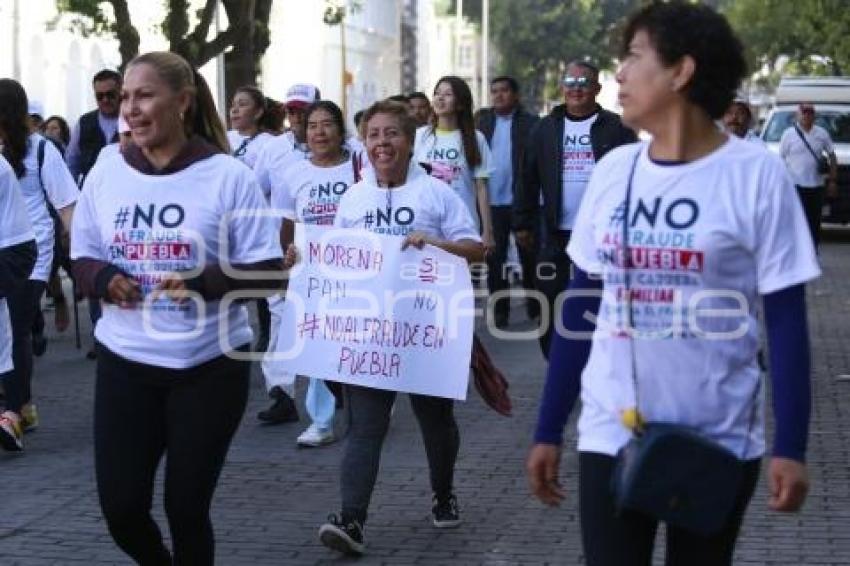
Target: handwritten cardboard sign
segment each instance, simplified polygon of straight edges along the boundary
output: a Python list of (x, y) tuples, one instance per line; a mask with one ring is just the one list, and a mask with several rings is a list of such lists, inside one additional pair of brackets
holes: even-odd
[(297, 224), (296, 243), (299, 250), (299, 262), (293, 270), (281, 314), (282, 320), (274, 357), (292, 373), (369, 387), (465, 400), (467, 391), (474, 319), (474, 297), (466, 261), (435, 247), (400, 249), (404, 238), (376, 234), (365, 231)]

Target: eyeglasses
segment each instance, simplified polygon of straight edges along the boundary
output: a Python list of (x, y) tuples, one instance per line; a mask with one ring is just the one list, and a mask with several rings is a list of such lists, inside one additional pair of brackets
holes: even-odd
[(97, 101), (106, 100), (113, 100), (117, 99), (118, 95), (115, 91), (104, 91), (102, 92), (95, 92), (95, 97)]
[(579, 77), (568, 76), (563, 79), (563, 84), (567, 89), (572, 88), (585, 89), (589, 88), (593, 84), (591, 79), (583, 76)]

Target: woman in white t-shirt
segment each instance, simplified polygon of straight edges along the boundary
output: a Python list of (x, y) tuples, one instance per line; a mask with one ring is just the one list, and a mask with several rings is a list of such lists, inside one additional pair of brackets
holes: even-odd
[[(364, 175), (363, 180), (352, 187), (341, 200), (334, 223), (337, 227), (366, 229), (378, 234), (405, 235), (403, 247), (412, 246), (421, 248), (428, 243), (473, 262), (483, 260), (484, 251), (472, 217), (455, 192), (444, 183), (428, 175), (411, 157), (416, 125), (404, 105), (386, 100), (370, 107), (363, 116), (367, 153), (372, 167)], [(351, 421), (341, 471), (342, 508), (340, 516), (332, 516), (319, 530), (321, 543), (346, 554), (358, 555), (364, 552), (363, 526), (378, 473), (382, 443), (387, 431), (396, 392), (357, 386), (345, 385), (346, 401)], [(460, 444), (459, 431), (453, 415), (453, 400), (410, 393), (411, 404), (422, 432), (430, 471), (430, 481), (434, 496), (433, 523), (438, 528), (457, 527), (460, 521), (453, 485), (454, 469)], [(289, 246), (286, 258), (291, 262), (295, 251)], [(390, 212), (404, 210), (404, 215)]]
[[(810, 367), (804, 284), (821, 274), (801, 207), (779, 156), (718, 130), (715, 124), (731, 102), (746, 69), (743, 48), (725, 18), (703, 4), (653, 3), (634, 14), (626, 24), (618, 79), (624, 122), (653, 136), (651, 141), (623, 146), (608, 153), (594, 168), (567, 250), (576, 267), (562, 315), (563, 322), (553, 340), (535, 439), (526, 465), (532, 492), (546, 504), (556, 505), (565, 497), (558, 476), (563, 430), (579, 394), (582, 402), (578, 425), (578, 502), (586, 564), (650, 564), (663, 500), (651, 508), (627, 503), (619, 511), (612, 490), (619, 450), (646, 431), (646, 423), (670, 423), (694, 432), (736, 460), (738, 480), (712, 490), (715, 505), (728, 496), (729, 513), (717, 514), (719, 529), (701, 531), (668, 516), (666, 532), (667, 564), (731, 565), (739, 529), (759, 476), (760, 461), (765, 451), (764, 418), (757, 353), (759, 344), (757, 314), (761, 302), (769, 347), (776, 433), (768, 470), (771, 509), (788, 512), (800, 509), (807, 491), (805, 457), (810, 397)], [(692, 452), (670, 464), (688, 463), (717, 480), (720, 475)], [(712, 514), (688, 500), (682, 511), (696, 510), (705, 519)], [(691, 489), (707, 489), (698, 474), (690, 473)], [(651, 480), (664, 483), (668, 476), (655, 467)], [(637, 458), (631, 464), (641, 467), (647, 460)], [(652, 490), (644, 483), (638, 497)]]
[(444, 76), (437, 83), (434, 92), (431, 123), (417, 130), (414, 146), (414, 158), (417, 162), (427, 164), (431, 169), (430, 174), (448, 183), (460, 197), (479, 228), (485, 248), (490, 249), (494, 244), (487, 183), (490, 175), (490, 149), (483, 134), (475, 129), (472, 111), (473, 103), (471, 91), (464, 80), (455, 76)]
[(268, 132), (274, 131), (274, 115), (269, 111), (267, 99), (258, 88), (251, 86), (242, 86), (237, 89), (232, 100), (229, 112), (230, 123), (232, 129), (226, 132), (232, 155), (253, 169), (260, 150), (266, 143), (274, 138), (273, 134)]
[[(0, 383), (4, 382), (14, 367), (12, 353), (13, 334), (7, 304), (7, 298), (14, 293), (16, 289), (26, 284), (37, 259), (37, 249), (35, 237), (27, 210), (15, 173), (4, 157), (0, 156)], [(7, 449), (19, 449), (20, 429), (18, 416), (7, 411), (0, 414), (0, 444)]]
[[(280, 183), (272, 187), (271, 200), (272, 208), (282, 215), (281, 245), (284, 250), (293, 242), (295, 222), (317, 225), (332, 225), (341, 199), (346, 192), (361, 177), (361, 156), (347, 148), (345, 120), (339, 107), (331, 101), (321, 99), (305, 111), (306, 135), (310, 158), (295, 163), (280, 176)], [(320, 446), (334, 442), (333, 420), (336, 402), (335, 397), (324, 381), (310, 376), (305, 405), (312, 424), (296, 439), (299, 446)], [(269, 391), (276, 403), (268, 411), (295, 411), (290, 395), (274, 390), (292, 383), (293, 377), (285, 371), (285, 364), (268, 360), (262, 364)], [(273, 313), (273, 337), (279, 332), (280, 318)], [(282, 305), (282, 301), (275, 301), (275, 308)], [(284, 403), (288, 407), (276, 407)]]
[[(59, 152), (50, 141), (36, 133), (29, 133), (29, 123), (27, 95), (22, 86), (12, 79), (0, 79), (0, 140), (3, 146), (3, 153), (18, 177), (23, 198), (36, 236), (39, 254), (35, 265), (26, 284), (18, 287), (8, 298), (8, 307), (12, 325), (14, 369), (4, 380), (7, 398), (5, 415), (19, 425), (15, 430), (33, 430), (37, 425), (38, 419), (32, 399), (31, 384), (33, 369), (33, 326), (53, 263), (55, 236), (53, 219), (48, 208), (48, 201), (59, 214), (64, 231), (70, 229), (74, 205), (79, 192)], [(22, 450), (22, 437), (18, 434), (13, 445)]]
[[(130, 125), (134, 143), (122, 154), (97, 163), (86, 178), (73, 228), (71, 254), (78, 286), (87, 296), (106, 302), (96, 328), (97, 366), (94, 418), (95, 471), (101, 507), (111, 535), (123, 551), (141, 564), (213, 564), (214, 545), (209, 510), (230, 442), (245, 409), (249, 390), (250, 362), (233, 352), (248, 352), (252, 334), (245, 306), (227, 299), (231, 291), (280, 288), (282, 262), (276, 227), (251, 171), (227, 154), (226, 136), (205, 81), (182, 57), (169, 52), (153, 52), (136, 57), (127, 67), (122, 88), (121, 113)], [(167, 454), (164, 505), (170, 528), (173, 551), (168, 551), (150, 514), (154, 477), (161, 458)], [(267, 282), (241, 272), (269, 271)]]
[[(253, 86), (243, 86), (236, 89), (229, 112), (229, 116), (232, 129), (226, 132), (232, 155), (254, 170), (260, 150), (275, 137), (271, 132), (276, 132), (277, 119), (270, 107), (270, 102), (259, 89)], [(259, 335), (256, 341), (255, 351), (266, 351), (269, 342), (271, 318), (267, 302), (263, 299), (256, 300), (259, 329)]]

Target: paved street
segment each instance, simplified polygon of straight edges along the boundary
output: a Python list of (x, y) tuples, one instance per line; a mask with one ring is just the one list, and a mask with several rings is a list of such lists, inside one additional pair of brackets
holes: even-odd
[[(572, 451), (565, 456), (565, 482), (570, 496), (563, 508), (549, 511), (528, 497), (523, 469), (545, 368), (535, 342), (488, 342), (492, 356), (509, 377), (515, 410), (514, 418), (503, 418), (485, 407), (473, 389), (468, 402), (456, 405), (462, 438), (456, 488), (465, 523), (456, 531), (436, 531), (430, 524), (430, 495), (424, 451), (407, 401), (401, 398), (385, 445), (382, 467), (367, 529), (368, 551), (361, 564), (582, 564), (575, 504), (576, 466)], [(51, 338), (48, 354), (37, 361), (34, 391), (43, 426), (28, 437), (25, 454), (0, 454), (3, 483), (0, 513), (0, 564), (128, 564), (111, 541), (99, 511), (94, 483), (91, 424), (94, 364), (73, 347), (73, 332)], [(850, 370), (850, 286), (850, 243), (827, 242), (821, 254), (826, 276), (811, 286), (809, 293), (810, 319), (814, 350), (814, 401), (809, 458), (813, 488), (803, 513), (784, 517), (768, 511), (763, 480), (746, 518), (735, 564), (849, 564), (850, 558), (850, 377), (837, 378)], [(328, 513), (338, 511), (338, 467), (342, 443), (316, 450), (295, 449), (295, 439), (304, 425), (260, 426), (254, 415), (268, 403), (259, 373), (255, 373), (248, 409), (225, 466), (213, 507), (219, 565), (313, 564), (345, 562), (319, 544), (315, 532)], [(166, 531), (160, 489), (154, 503), (154, 513)], [(514, 309), (515, 329), (528, 327), (520, 310)], [(337, 431), (344, 431), (344, 418), (338, 418)], [(574, 448), (574, 425), (568, 437)]]

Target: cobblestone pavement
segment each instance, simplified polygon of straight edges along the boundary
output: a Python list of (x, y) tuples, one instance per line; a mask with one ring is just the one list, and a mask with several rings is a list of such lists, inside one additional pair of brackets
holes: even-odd
[[(485, 337), (494, 358), (509, 376), (515, 411), (513, 418), (504, 418), (487, 409), (472, 389), (469, 400), (456, 406), (463, 441), (455, 482), (465, 524), (456, 531), (436, 531), (430, 524), (430, 497), (424, 451), (408, 403), (401, 398), (384, 449), (382, 465), (367, 531), (368, 553), (361, 564), (582, 564), (575, 504), (576, 460), (571, 450), (565, 450), (563, 481), (570, 495), (563, 507), (551, 511), (529, 498), (523, 469), (545, 368), (535, 342), (501, 342)], [(100, 516), (94, 483), (91, 425), (94, 365), (73, 347), (72, 332), (52, 338), (47, 356), (37, 360), (34, 390), (42, 421), (41, 429), (27, 437), (25, 454), (1, 454), (0, 564), (125, 564), (129, 561), (115, 547)], [(814, 348), (814, 400), (809, 457), (812, 491), (802, 514), (783, 516), (767, 511), (765, 481), (761, 482), (744, 524), (735, 564), (850, 564), (850, 407), (850, 357), (848, 353), (850, 294), (848, 287), (850, 243), (826, 243), (821, 254), (826, 275), (809, 289), (810, 322)], [(255, 413), (268, 404), (260, 376), (255, 373), (248, 409), (229, 455), (213, 505), (219, 565), (314, 564), (348, 562), (320, 546), (315, 532), (328, 513), (338, 511), (338, 467), (342, 443), (319, 449), (297, 449), (294, 441), (304, 425), (260, 426)], [(154, 503), (155, 518), (165, 527), (159, 488)], [(529, 327), (519, 309), (514, 309), (515, 330)], [(575, 428), (569, 427), (568, 442), (574, 447)], [(344, 418), (338, 418), (337, 431), (344, 430)]]

